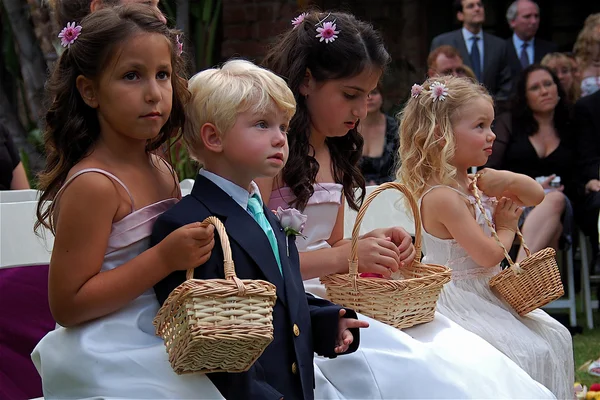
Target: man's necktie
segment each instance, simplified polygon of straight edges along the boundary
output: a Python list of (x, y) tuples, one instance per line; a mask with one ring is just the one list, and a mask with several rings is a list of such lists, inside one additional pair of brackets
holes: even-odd
[(473, 71), (477, 78), (477, 80), (481, 82), (482, 78), (481, 69), (481, 59), (478, 44), (479, 37), (473, 36), (472, 38), (473, 42), (472, 44), (470, 57)]

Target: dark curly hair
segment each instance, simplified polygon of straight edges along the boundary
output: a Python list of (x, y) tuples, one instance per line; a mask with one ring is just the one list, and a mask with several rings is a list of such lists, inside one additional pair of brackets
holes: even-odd
[[(49, 106), (45, 117), (44, 140), (47, 160), (45, 169), (39, 176), (39, 187), (42, 192), (38, 206), (36, 228), (42, 225), (54, 232), (53, 207), (56, 196), (72, 167), (89, 154), (100, 135), (100, 128), (96, 109), (88, 106), (83, 100), (76, 86), (77, 77), (81, 75), (97, 81), (113, 57), (117, 48), (125, 41), (141, 32), (162, 34), (167, 38), (171, 49), (173, 99), (170, 117), (156, 137), (149, 140), (146, 145), (146, 152), (154, 152), (178, 134), (185, 121), (184, 105), (189, 97), (185, 80), (181, 77), (184, 73), (184, 62), (178, 55), (176, 43), (176, 31), (171, 30), (162, 22), (158, 11), (145, 5), (131, 4), (112, 8), (101, 9), (87, 16), (81, 22), (82, 30), (76, 41), (62, 53), (46, 85), (46, 93)], [(52, 202), (49, 207), (47, 200)]]
[(560, 139), (566, 142), (570, 141), (568, 135), (570, 119), (570, 111), (567, 102), (567, 97), (556, 75), (547, 67), (537, 64), (532, 64), (522, 71), (517, 82), (516, 91), (512, 103), (511, 109), (513, 130), (515, 134), (530, 136), (538, 132), (539, 126), (527, 101), (527, 82), (529, 77), (533, 72), (541, 70), (548, 72), (552, 78), (557, 88), (559, 99), (554, 112), (554, 127), (558, 133)]
[[(297, 109), (289, 128), (289, 159), (282, 172), (283, 181), (290, 187), (296, 198), (292, 205), (303, 210), (309, 199), (313, 195), (319, 166), (317, 160), (311, 155), (310, 134), (310, 117), (305, 101), (299, 90), (308, 69), (317, 82), (354, 77), (370, 66), (378, 67), (383, 72), (389, 63), (390, 57), (384, 46), (382, 38), (371, 25), (358, 20), (351, 14), (340, 12), (320, 12), (313, 10), (307, 12), (302, 23), (282, 34), (263, 61), (265, 66), (286, 79), (296, 99)], [(351, 208), (357, 210), (364, 199), (365, 180), (358, 166), (362, 153), (363, 139), (355, 127), (342, 137), (329, 137), (325, 139), (331, 156), (335, 182), (343, 185), (343, 192)], [(318, 23), (324, 21), (335, 21), (337, 28), (342, 32), (336, 40), (329, 43), (321, 42), (316, 38)], [(362, 188), (362, 194), (356, 199), (355, 188)]]

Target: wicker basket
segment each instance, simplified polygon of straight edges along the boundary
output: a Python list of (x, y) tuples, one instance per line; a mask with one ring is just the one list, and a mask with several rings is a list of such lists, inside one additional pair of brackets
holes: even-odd
[[(333, 302), (344, 306), (392, 326), (401, 329), (428, 322), (433, 320), (437, 300), (444, 284), (450, 281), (451, 275), (451, 270), (445, 266), (424, 264), (420, 262), (421, 248), (421, 221), (418, 207), (412, 195), (404, 185), (397, 183), (392, 182), (382, 184), (368, 196), (358, 213), (352, 234), (351, 255), (349, 262), (349, 274), (335, 274), (321, 278), (321, 282), (325, 285), (328, 299)], [(415, 235), (416, 258), (412, 266), (400, 269), (402, 275), (394, 279), (358, 277), (358, 256), (357, 252), (359, 231), (362, 220), (369, 205), (380, 192), (392, 188), (398, 190), (408, 198), (414, 216), (416, 228)]]
[(172, 368), (178, 374), (198, 372), (206, 373), (217, 372), (246, 372), (260, 356), (273, 339), (272, 311), (276, 300), (276, 287), (272, 283), (260, 280), (241, 280), (236, 277), (229, 241), (224, 226), (217, 217), (210, 217), (203, 221), (214, 225), (218, 233), (223, 250), (224, 260), (225, 279), (202, 280), (193, 278), (194, 269), (189, 269), (186, 274), (187, 280), (175, 289), (169, 296), (153, 321), (157, 335), (163, 337)]
[(498, 294), (521, 316), (525, 315), (535, 309), (543, 306), (563, 296), (564, 291), (559, 270), (555, 258), (555, 250), (551, 248), (545, 248), (533, 254), (527, 246), (521, 233), (518, 228), (516, 233), (523, 246), (527, 256), (519, 263), (514, 262), (501, 242), (492, 223), (487, 216), (479, 195), (479, 190), (476, 185), (477, 179), (480, 175), (475, 175), (473, 182), (474, 195), (478, 206), (492, 232), (493, 236), (503, 251), (510, 266), (492, 278), (489, 283), (490, 287)]

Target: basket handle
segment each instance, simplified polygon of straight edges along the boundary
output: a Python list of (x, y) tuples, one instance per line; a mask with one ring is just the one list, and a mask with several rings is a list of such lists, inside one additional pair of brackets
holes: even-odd
[[(521, 271), (519, 264), (514, 262), (508, 253), (507, 250), (500, 240), (498, 236), (495, 228), (493, 224), (487, 216), (481, 200), (479, 192), (481, 192), (477, 186), (477, 180), (483, 175), (480, 173), (474, 175), (472, 183), (473, 193), (474, 196), (479, 209), (481, 212), (487, 224), (491, 231), (492, 235), (496, 241), (499, 246), (503, 249), (505, 257), (509, 263), (510, 267), (516, 273), (520, 273)], [(518, 227), (517, 228), (516, 234), (520, 241), (525, 251), (527, 257), (531, 256), (531, 252), (525, 242), (522, 234)]]
[(402, 184), (395, 182), (388, 182), (380, 185), (368, 196), (360, 208), (358, 212), (352, 232), (351, 251), (351, 256), (349, 262), (349, 274), (355, 279), (358, 275), (358, 240), (361, 224), (368, 207), (378, 194), (388, 189), (395, 189), (403, 193), (408, 200), (415, 220), (415, 248), (416, 252), (415, 261), (419, 263), (421, 255), (421, 221), (420, 214), (417, 203), (409, 190)]
[[(224, 265), (225, 279), (234, 281), (238, 289), (238, 295), (243, 296), (246, 290), (245, 286), (242, 281), (238, 279), (235, 270), (230, 243), (226, 230), (222, 222), (217, 217), (211, 216), (205, 219), (202, 223), (205, 224), (210, 224), (214, 226), (218, 234), (223, 252), (224, 258)], [(186, 279), (189, 280), (193, 279), (194, 269), (196, 268), (189, 268), (186, 273)]]

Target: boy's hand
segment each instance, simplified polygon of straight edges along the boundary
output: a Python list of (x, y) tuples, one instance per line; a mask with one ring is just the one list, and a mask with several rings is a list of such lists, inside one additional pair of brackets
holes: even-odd
[(336, 354), (341, 354), (347, 351), (349, 347), (353, 342), (353, 336), (350, 329), (357, 328), (367, 328), (369, 325), (367, 321), (361, 321), (357, 319), (351, 318), (346, 318), (342, 317), (346, 314), (346, 309), (340, 309), (339, 314), (338, 336), (336, 342), (336, 346), (334, 350)]

